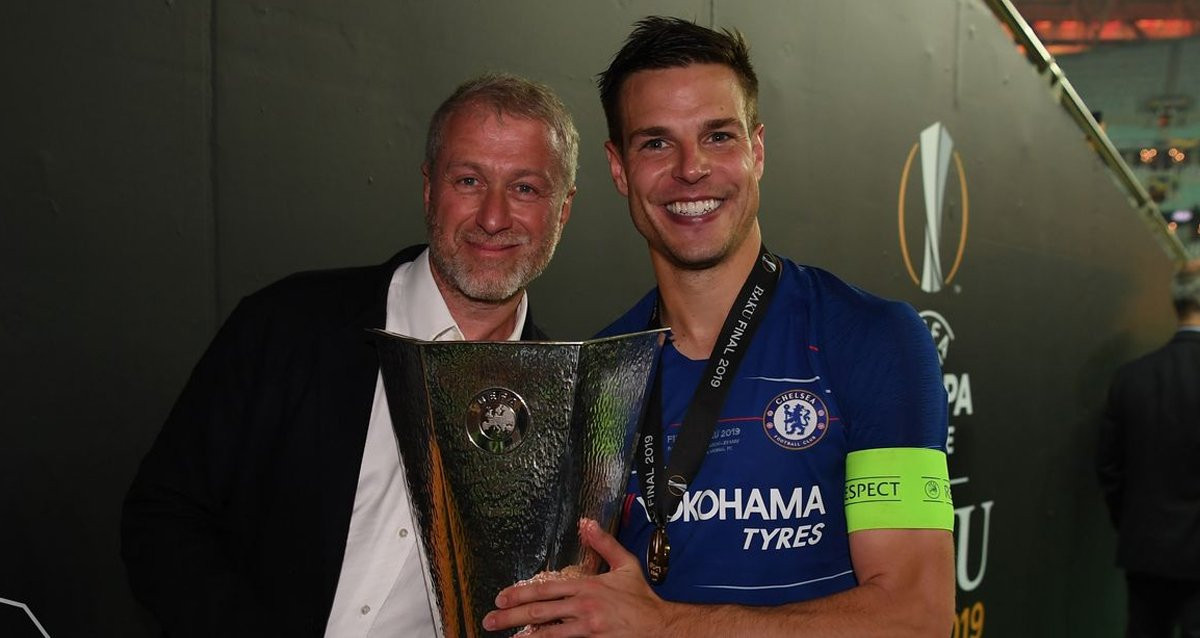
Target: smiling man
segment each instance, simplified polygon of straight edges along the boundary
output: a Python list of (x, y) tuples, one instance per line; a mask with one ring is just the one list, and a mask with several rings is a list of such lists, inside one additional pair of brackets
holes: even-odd
[(797, 264), (767, 251), (759, 226), (759, 183), (764, 171), (764, 128), (757, 113), (757, 82), (743, 38), (735, 32), (716, 32), (679, 19), (652, 17), (641, 21), (598, 82), (610, 132), (606, 148), (614, 185), (628, 200), (631, 219), (647, 243), (658, 286), (604, 332), (609, 335), (663, 325), (671, 328), (640, 440), (617, 539), (585, 520), (580, 534), (610, 565), (602, 575), (513, 586), (501, 592), (484, 625), (490, 629), (541, 623), (537, 636), (566, 636), (946, 636), (953, 622), (952, 510), (946, 464), (946, 400), (937, 358), (925, 326), (910, 306), (872, 296), (817, 268)]
[(435, 635), (393, 426), (368, 328), (380, 328), (426, 340), (512, 340), (544, 337), (531, 321), (525, 286), (547, 266), (571, 210), (579, 138), (568, 111), (546, 87), (512, 76), (490, 75), (463, 84), (434, 114), (429, 128), (424, 165), (424, 210), (430, 245), (409, 247), (379, 266), (297, 274), (243, 299), (200, 361), (138, 473), (126, 499), (122, 524), (122, 553), (136, 597), (151, 610), (170, 636), (405, 636), (431, 638)]

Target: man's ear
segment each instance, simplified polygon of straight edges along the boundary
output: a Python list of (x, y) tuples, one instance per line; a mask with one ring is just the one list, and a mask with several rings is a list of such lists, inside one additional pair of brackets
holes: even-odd
[(573, 199), (578, 187), (572, 186), (567, 193), (561, 206), (559, 223), (560, 228), (566, 224), (570, 216)]
[(430, 166), (426, 163), (422, 163), (421, 167), (421, 171), (423, 178), (423, 196), (424, 208), (426, 212), (430, 210), (430, 193), (431, 189), (430, 172)]
[(617, 147), (611, 140), (607, 140), (604, 146), (609, 164), (611, 177), (615, 186), (622, 196), (628, 197), (629, 193), (627, 179), (625, 173), (621, 151)]
[(761, 122), (755, 128), (751, 137), (752, 151), (754, 155), (755, 167), (755, 174), (758, 179), (762, 177), (765, 165), (765, 156), (764, 135), (765, 127)]

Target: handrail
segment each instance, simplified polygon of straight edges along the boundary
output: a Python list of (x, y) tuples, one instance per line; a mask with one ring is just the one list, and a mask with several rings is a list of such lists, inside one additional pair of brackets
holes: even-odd
[(1188, 260), (1188, 252), (1178, 237), (1170, 231), (1157, 205), (1116, 149), (1107, 135), (1100, 127), (1053, 57), (1045, 48), (1033, 30), (1009, 0), (983, 0), (1007, 27), (1024, 50), (1028, 59), (1038, 70), (1041, 75), (1048, 77), (1051, 87), (1059, 90), (1059, 102), (1089, 139), (1093, 148), (1110, 169), (1114, 178), (1129, 196), (1131, 204), (1170, 257), (1180, 265)]

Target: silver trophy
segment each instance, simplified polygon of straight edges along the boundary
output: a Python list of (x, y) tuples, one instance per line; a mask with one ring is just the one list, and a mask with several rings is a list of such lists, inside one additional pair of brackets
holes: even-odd
[(427, 342), (374, 330), (386, 392), (404, 466), (412, 510), (418, 527), (422, 564), (436, 627), (445, 637), (507, 635), (513, 632), (485, 632), (481, 624), (500, 589), (543, 572), (571, 569), (594, 572), (600, 560), (579, 542), (577, 524), (581, 516), (595, 519), (603, 529), (613, 529), (631, 469), (634, 442), (664, 331), (650, 331), (583, 342)]

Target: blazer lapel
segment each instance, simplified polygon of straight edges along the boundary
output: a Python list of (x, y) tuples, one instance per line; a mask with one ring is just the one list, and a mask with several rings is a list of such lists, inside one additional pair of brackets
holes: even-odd
[(523, 327), (520, 339), (524, 341), (547, 341), (548, 337), (534, 322), (531, 308), (527, 308), (525, 323)]
[[(349, 286), (346, 295), (347, 320), (321, 339), (319, 346), (319, 395), (321, 481), (319, 526), (322, 534), (321, 579), (323, 589), (320, 600), (331, 607), (341, 569), (375, 391), (379, 365), (375, 348), (367, 331), (371, 328), (383, 328), (386, 324), (386, 304), (390, 280), (397, 266), (418, 256), (425, 246), (415, 246), (401, 252), (386, 263), (370, 270), (362, 281)], [(327, 619), (329, 611), (327, 607), (319, 617)]]

